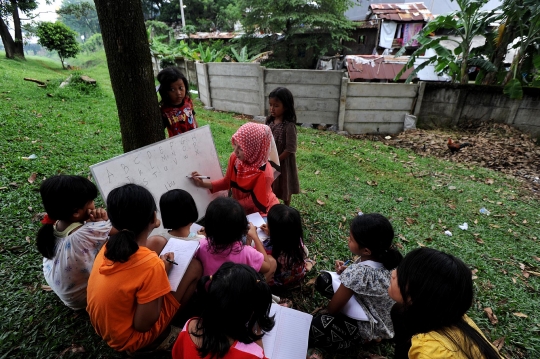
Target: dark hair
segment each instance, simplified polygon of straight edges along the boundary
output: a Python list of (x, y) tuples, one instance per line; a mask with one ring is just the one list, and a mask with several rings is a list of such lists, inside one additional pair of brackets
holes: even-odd
[(247, 265), (225, 262), (213, 276), (205, 276), (201, 278), (198, 284), (197, 292), (202, 294), (202, 311), (196, 327), (197, 333), (189, 333), (202, 339), (202, 343), (198, 351), (201, 358), (207, 356), (221, 358), (229, 351), (231, 345), (229, 338), (248, 344), (253, 343), (264, 335), (257, 335), (253, 329), (257, 323), (263, 332), (269, 332), (274, 326), (274, 316), (270, 317), (269, 313), (272, 301), (271, 291), (263, 276)]
[(221, 253), (227, 250), (231, 250), (234, 243), (241, 240), (247, 233), (249, 224), (246, 217), (245, 211), (238, 201), (232, 198), (226, 197), (218, 197), (208, 204), (205, 216), (205, 229), (208, 240), (210, 253)]
[[(278, 87), (271, 91), (269, 95), (269, 99), (274, 98), (280, 101), (284, 107), (285, 110), (283, 116), (283, 122), (288, 121), (293, 123), (297, 122), (296, 112), (294, 106), (294, 99), (292, 93), (287, 88), (283, 87)], [(268, 125), (274, 121), (273, 116), (269, 115), (266, 120), (266, 125)]]
[(160, 84), (158, 91), (161, 97), (160, 104), (169, 104), (169, 99), (168, 92), (170, 89), (170, 85), (180, 79), (183, 81), (185, 89), (185, 97), (189, 98), (189, 83), (187, 79), (177, 67), (167, 67), (159, 72), (157, 78)]
[[(70, 175), (57, 175), (47, 179), (40, 185), (40, 193), (45, 210), (51, 219), (58, 220), (69, 221), (75, 212), (85, 206), (89, 202), (95, 199), (98, 193), (95, 185), (85, 177)], [(39, 229), (36, 240), (38, 250), (45, 258), (50, 259), (54, 258), (55, 254), (56, 237), (54, 235), (54, 228), (52, 224), (45, 224)]]
[(174, 230), (188, 225), (198, 220), (198, 211), (194, 199), (187, 191), (180, 189), (174, 189), (164, 193), (161, 197), (159, 203), (162, 221), (164, 228), (170, 229)]
[[(415, 334), (436, 331), (448, 338), (470, 359), (476, 358), (475, 347), (488, 359), (500, 358), (496, 351), (479, 332), (470, 326), (464, 319), (464, 315), (472, 305), (473, 297), (473, 287), (471, 271), (461, 260), (449, 254), (428, 248), (418, 248), (407, 254), (397, 269), (397, 281), (404, 302), (401, 309), (407, 338), (411, 338)], [(452, 332), (453, 327), (459, 329), (463, 335), (463, 339), (458, 339)]]
[(108, 215), (113, 226), (118, 232), (110, 237), (106, 244), (105, 257), (110, 260), (122, 263), (128, 261), (129, 257), (137, 251), (139, 247), (136, 241), (137, 236), (143, 232), (154, 219), (154, 215), (156, 211), (156, 206), (155, 201), (151, 193), (144, 187), (134, 184), (126, 184), (111, 191), (107, 198), (107, 205)]
[(392, 247), (394, 235), (394, 231), (391, 224), (387, 218), (380, 214), (376, 213), (370, 213), (357, 216), (353, 219), (350, 226), (350, 230), (352, 237), (357, 244), (361, 247), (369, 249), (374, 260), (381, 262), (386, 269), (391, 270), (398, 266), (403, 257), (399, 251)]
[[(294, 208), (281, 204), (273, 205), (269, 211), (267, 219), (270, 232), (270, 242), (272, 246), (272, 254), (276, 259), (283, 254), (285, 258), (288, 267), (292, 267), (294, 264), (303, 263), (305, 257), (305, 253), (303, 247), (303, 231), (300, 213)], [(278, 261), (278, 266), (276, 273), (280, 273), (281, 265)]]

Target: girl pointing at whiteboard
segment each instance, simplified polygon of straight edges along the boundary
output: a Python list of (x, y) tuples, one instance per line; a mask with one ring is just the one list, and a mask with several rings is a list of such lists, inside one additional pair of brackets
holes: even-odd
[(245, 123), (232, 137), (232, 143), (234, 150), (229, 159), (228, 166), (225, 176), (221, 179), (209, 182), (197, 177), (201, 175), (196, 171), (192, 173), (192, 180), (196, 186), (209, 189), (212, 193), (232, 189), (232, 197), (238, 201), (248, 214), (258, 212), (265, 217), (271, 207), (280, 202), (272, 190), (272, 184), (274, 180), (274, 170), (279, 168), (279, 160), (270, 128), (265, 125), (253, 123)]

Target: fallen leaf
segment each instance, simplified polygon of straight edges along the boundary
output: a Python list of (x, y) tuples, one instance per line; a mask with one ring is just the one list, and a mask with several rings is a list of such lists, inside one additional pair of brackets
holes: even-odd
[(526, 224), (528, 223), (527, 220), (522, 220), (524, 221), (521, 223)]
[(317, 203), (322, 206), (323, 205), (325, 205), (325, 202), (321, 201), (322, 200), (317, 199)]
[(408, 240), (407, 240), (403, 234), (399, 234), (398, 237), (403, 241), (408, 243), (410, 241)]
[(402, 202), (403, 201), (403, 197), (400, 197), (396, 199), (396, 202)]
[(320, 174), (320, 171), (318, 170), (313, 174), (318, 175)]
[(540, 257), (535, 256), (531, 256), (534, 258), (532, 259), (536, 259), (535, 260), (540, 262)]
[(525, 270), (525, 265), (523, 263), (519, 263), (519, 266), (521, 270)]
[(315, 284), (314, 283), (316, 282), (317, 277), (315, 277), (311, 279), (306, 283), (306, 286), (310, 286)]
[(417, 244), (421, 247), (425, 247), (426, 246), (422, 243), (418, 241), (417, 240)]
[(407, 217), (405, 220), (408, 225), (412, 225), (416, 223), (417, 221), (414, 219)]
[(33, 207), (30, 206), (27, 208), (29, 212), (32, 212), (33, 211)]
[(487, 180), (486, 178), (485, 184), (491, 185), (494, 184), (494, 179), (490, 178), (488, 178)]
[(6, 187), (0, 187), (0, 190), (4, 190), (8, 188)]
[(16, 182), (12, 182), (8, 184), (12, 186), (14, 187), (18, 187), (18, 184)]
[(458, 187), (453, 186), (449, 186), (448, 189), (450, 190), (454, 190)]
[(527, 315), (520, 312), (517, 312), (512, 314), (514, 315), (521, 318), (528, 318), (528, 316)]
[(505, 337), (500, 337), (502, 338), (497, 339), (492, 343), (495, 348), (499, 351), (503, 348), (505, 340)]
[(400, 242), (396, 242), (393, 244), (397, 245), (395, 246), (402, 250), (404, 249), (404, 247)]
[(430, 237), (429, 237), (425, 239), (425, 241), (430, 242), (431, 242), (434, 240)]
[(33, 172), (35, 173), (32, 173), (28, 179), (28, 182), (32, 184), (33, 183), (34, 183), (37, 177), (37, 173)]
[(512, 280), (515, 285), (517, 282), (515, 278), (516, 277), (512, 277)]
[(42, 290), (47, 291), (47, 292), (52, 291), (52, 288), (50, 286), (46, 285), (41, 285)]
[(349, 202), (351, 200), (350, 195), (344, 195), (343, 199), (345, 199), (343, 200)]
[(29, 236), (25, 236), (27, 237), (25, 238), (28, 243), (31, 243), (31, 238)]
[(478, 220), (476, 218), (474, 221), (475, 224), (478, 224)]
[(476, 237), (475, 240), (478, 244), (484, 244), (484, 241), (478, 237)]
[(449, 204), (448, 207), (454, 210), (456, 209), (456, 206), (453, 204)]
[(526, 272), (535, 276), (536, 276), (540, 277), (540, 273), (539, 272), (531, 271), (526, 271)]
[(487, 314), (488, 318), (492, 325), (496, 325), (498, 322), (498, 320), (495, 314), (493, 313), (492, 308), (488, 307), (486, 307), (485, 309), (484, 307), (484, 312)]
[(371, 186), (376, 186), (379, 184), (375, 181), (366, 181), (367, 184)]
[(529, 277), (529, 273), (527, 271), (523, 271), (522, 274), (527, 280)]
[(360, 180), (360, 178), (355, 176), (355, 180), (358, 181)]

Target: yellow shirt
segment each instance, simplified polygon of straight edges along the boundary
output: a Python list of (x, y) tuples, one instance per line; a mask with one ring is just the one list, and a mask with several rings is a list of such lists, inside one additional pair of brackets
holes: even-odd
[[(412, 338), (412, 344), (408, 354), (409, 359), (467, 359), (467, 356), (447, 337), (435, 331), (427, 333), (414, 335)], [(480, 329), (476, 325), (466, 314), (464, 318), (469, 325), (484, 336)], [(458, 339), (460, 346), (464, 344), (463, 339), (463, 335), (456, 330), (456, 339)], [(474, 353), (472, 353), (474, 358), (482, 358), (482, 356), (477, 348), (474, 346)]]

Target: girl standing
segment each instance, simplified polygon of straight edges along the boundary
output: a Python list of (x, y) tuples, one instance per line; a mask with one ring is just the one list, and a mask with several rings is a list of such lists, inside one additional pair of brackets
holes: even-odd
[(267, 117), (266, 123), (271, 129), (276, 143), (281, 169), (281, 174), (273, 184), (272, 188), (277, 197), (283, 200), (286, 206), (290, 205), (291, 195), (296, 194), (300, 192), (296, 159), (297, 141), (296, 118), (293, 95), (287, 88), (278, 87), (269, 94), (270, 116)]
[(425, 358), (440, 359), (446, 358), (457, 359), (498, 359), (502, 358), (477, 326), (466, 314), (473, 302), (473, 287), (471, 271), (461, 260), (451, 255), (429, 248), (419, 248), (407, 254), (397, 269), (393, 271), (388, 293), (397, 303), (392, 310), (392, 318), (394, 322), (396, 347), (395, 358), (421, 359)]
[(262, 225), (261, 229), (270, 237), (268, 241), (264, 243), (267, 254), (271, 255), (276, 259), (277, 265), (273, 280), (270, 285), (289, 287), (299, 283), (304, 278), (306, 273), (313, 267), (313, 260), (307, 259), (308, 253), (307, 247), (303, 244), (303, 231), (301, 218), (299, 212), (295, 209), (282, 204), (279, 204), (272, 207), (267, 216), (268, 224)]
[[(332, 288), (332, 280), (329, 273), (323, 272), (317, 279), (315, 288), (330, 300), (327, 309), (327, 313), (318, 315), (313, 318), (310, 334), (310, 345), (331, 350), (347, 348), (352, 345), (372, 340), (389, 339), (395, 335), (390, 314), (391, 309), (394, 304), (388, 293), (388, 287), (390, 283), (391, 270), (401, 262), (402, 255), (392, 247), (394, 232), (391, 224), (385, 217), (377, 213), (356, 216), (351, 223), (348, 245), (352, 253), (361, 257), (347, 268), (342, 261), (336, 261), (336, 271), (340, 276), (341, 283), (335, 293)], [(368, 320), (355, 320), (340, 312), (353, 296), (363, 310), (363, 316)]]
[(274, 327), (274, 319), (268, 315), (272, 301), (270, 289), (260, 274), (250, 267), (246, 265), (228, 262), (223, 264), (215, 274), (201, 278), (197, 291), (202, 297), (202, 313), (200, 317), (190, 319), (184, 327), (173, 348), (172, 355), (173, 359), (211, 358), (234, 359), (266, 359), (262, 346), (263, 331), (268, 332)]
[(271, 207), (280, 202), (272, 191), (272, 185), (274, 177), (273, 165), (279, 165), (277, 157), (273, 162), (272, 146), (273, 140), (270, 128), (265, 125), (253, 123), (246, 123), (240, 127), (232, 137), (233, 152), (230, 156), (226, 174), (222, 179), (208, 182), (196, 177), (201, 175), (197, 172), (192, 172), (192, 179), (197, 186), (209, 189), (212, 193), (232, 189), (232, 197), (239, 202), (247, 214), (259, 212), (265, 217)]
[(157, 78), (160, 83), (159, 92), (161, 99), (160, 105), (163, 124), (167, 129), (170, 137), (189, 131), (198, 127), (195, 117), (195, 113), (193, 104), (189, 94), (189, 83), (185, 77), (177, 67), (168, 67), (159, 72)]
[(195, 259), (191, 261), (177, 288), (172, 293), (167, 274), (174, 261), (174, 253), (167, 253), (159, 257), (156, 253), (156, 249), (147, 247), (147, 238), (151, 231), (159, 226), (160, 222), (156, 216), (156, 206), (152, 194), (144, 187), (133, 184), (127, 184), (111, 191), (107, 198), (107, 206), (111, 222), (120, 231), (112, 236), (96, 257), (88, 283), (88, 301), (87, 312), (97, 333), (115, 350), (133, 352), (143, 349), (148, 352), (170, 349), (180, 331), (178, 328), (168, 326), (181, 306), (187, 303), (195, 290), (196, 284), (202, 273), (200, 262)]
[(45, 179), (40, 188), (41, 198), (47, 214), (42, 221), (43, 225), (38, 232), (36, 241), (39, 252), (43, 255), (43, 272), (47, 283), (63, 302), (67, 306), (74, 310), (84, 309), (86, 305), (88, 279), (97, 253), (107, 239), (112, 227), (105, 210), (101, 208), (95, 209), (94, 200), (97, 196), (97, 187), (85, 177), (79, 176), (59, 175)]

